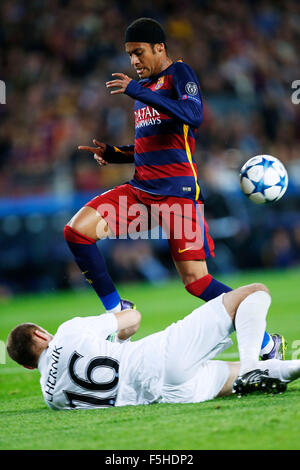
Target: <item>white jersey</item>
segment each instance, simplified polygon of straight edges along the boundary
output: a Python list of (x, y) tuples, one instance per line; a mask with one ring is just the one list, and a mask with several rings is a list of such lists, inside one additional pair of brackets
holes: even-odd
[(217, 355), (233, 343), (228, 337), (233, 331), (233, 324), (223, 304), (222, 295), (198, 308), (181, 320), (162, 331), (133, 342), (117, 343), (109, 342), (106, 338), (117, 331), (117, 320), (114, 314), (106, 314), (90, 317), (77, 317), (62, 324), (47, 348), (41, 355), (38, 365), (41, 375), (41, 386), (43, 395), (47, 404), (55, 409), (90, 408), (158, 403), (199, 402), (215, 398), (225, 383), (229, 373), (227, 364), (222, 361), (211, 361)]
[(104, 314), (99, 316), (85, 317), (77, 317), (62, 324), (46, 349), (39, 358), (38, 368), (41, 374), (40, 382), (44, 399), (49, 406), (54, 409), (92, 408), (129, 405), (148, 404), (159, 400), (161, 396), (162, 377), (163, 375), (161, 358), (163, 357), (164, 343), (164, 337), (163, 332), (151, 335), (144, 339), (135, 342), (115, 343), (110, 342), (106, 338), (117, 331), (117, 320), (114, 314)]

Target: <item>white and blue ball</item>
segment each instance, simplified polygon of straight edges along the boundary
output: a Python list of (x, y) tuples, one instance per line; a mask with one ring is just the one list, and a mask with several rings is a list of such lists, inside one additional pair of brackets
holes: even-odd
[(257, 204), (271, 203), (280, 200), (285, 193), (288, 185), (288, 175), (284, 166), (281, 161), (274, 157), (269, 155), (258, 155), (248, 160), (241, 169), (240, 174), (240, 184), (242, 192), (252, 201)]

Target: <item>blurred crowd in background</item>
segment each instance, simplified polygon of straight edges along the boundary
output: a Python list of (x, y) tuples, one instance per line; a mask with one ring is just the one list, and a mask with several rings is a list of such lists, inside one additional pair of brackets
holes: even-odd
[[(300, 105), (292, 102), (292, 83), (300, 77), (300, 3), (296, 0), (275, 1), (249, 0), (129, 0), (2, 0), (0, 6), (0, 79), (5, 81), (7, 105), (0, 105), (0, 283), (4, 292), (19, 292), (23, 290), (45, 290), (82, 285), (81, 275), (71, 259), (62, 235), (63, 226), (80, 207), (75, 204), (64, 205), (62, 210), (50, 210), (51, 198), (70, 200), (76, 194), (81, 194), (83, 203), (96, 194), (130, 179), (134, 171), (133, 165), (110, 165), (100, 170), (90, 153), (77, 151), (77, 146), (91, 144), (93, 138), (115, 145), (132, 144), (134, 139), (133, 100), (125, 95), (111, 96), (104, 85), (113, 72), (123, 72), (138, 80), (124, 49), (124, 32), (129, 23), (141, 16), (151, 17), (161, 22), (166, 31), (169, 55), (173, 60), (182, 59), (194, 68), (199, 78), (204, 100), (204, 120), (197, 134), (195, 158), (198, 165), (199, 177), (206, 199), (206, 213), (216, 245), (216, 257), (212, 262), (212, 269), (223, 273), (240, 269), (267, 267), (287, 267), (300, 262)], [(108, 262), (116, 280), (146, 279), (151, 282), (168, 279), (174, 273), (166, 239), (159, 242), (128, 242), (125, 251), (121, 241), (107, 241)], [(269, 208), (253, 206), (239, 191), (238, 170), (249, 157), (262, 153), (274, 155), (286, 165), (290, 180), (289, 190), (281, 202)], [(31, 201), (24, 213), (18, 208), (23, 200)], [(39, 211), (34, 204), (45, 199), (49, 202)]]

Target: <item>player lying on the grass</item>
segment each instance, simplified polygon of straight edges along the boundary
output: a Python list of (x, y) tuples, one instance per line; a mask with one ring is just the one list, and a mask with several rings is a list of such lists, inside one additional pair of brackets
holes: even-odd
[[(246, 394), (255, 391), (277, 393), (285, 390), (287, 383), (300, 377), (300, 360), (283, 361), (276, 359), (259, 361), (260, 347), (266, 324), (266, 318), (271, 299), (267, 288), (262, 284), (252, 284), (221, 295), (198, 308), (181, 320), (172, 324), (164, 330), (133, 342), (127, 341), (139, 328), (141, 316), (137, 310), (129, 309), (116, 313), (85, 317), (77, 317), (62, 324), (54, 336), (35, 324), (27, 323), (19, 325), (10, 332), (7, 343), (7, 350), (10, 357), (25, 367), (38, 368), (41, 374), (42, 393), (47, 404), (54, 409), (86, 408), (163, 403), (182, 403), (201, 402), (233, 393)], [(228, 362), (212, 359), (233, 343), (229, 336), (236, 329), (240, 362)]]

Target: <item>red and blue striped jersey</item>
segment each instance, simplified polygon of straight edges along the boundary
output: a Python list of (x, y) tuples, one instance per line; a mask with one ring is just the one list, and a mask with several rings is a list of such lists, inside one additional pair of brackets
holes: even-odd
[(197, 167), (193, 156), (195, 145), (195, 133), (202, 120), (202, 101), (200, 88), (196, 74), (191, 67), (182, 62), (174, 62), (166, 69), (157, 75), (140, 81), (131, 80), (124, 93), (136, 100), (134, 105), (135, 125), (135, 146), (112, 147), (108, 145), (107, 154), (116, 153), (120, 156), (115, 162), (121, 162), (122, 158), (134, 155), (135, 171), (134, 177), (129, 183), (139, 189), (153, 194), (186, 197), (198, 200), (202, 200), (198, 179)]

